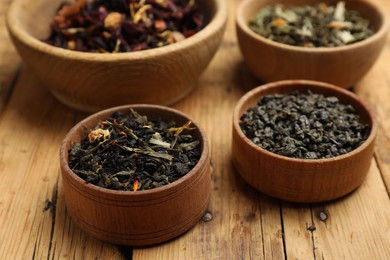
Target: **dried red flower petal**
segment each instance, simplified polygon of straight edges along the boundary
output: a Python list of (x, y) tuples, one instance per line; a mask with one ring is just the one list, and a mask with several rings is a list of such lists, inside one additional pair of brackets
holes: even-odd
[(203, 28), (204, 24), (204, 17), (198, 0), (97, 0), (91, 1), (83, 0), (79, 0), (72, 4), (63, 4), (60, 8), (52, 23), (52, 31), (50, 36), (44, 41), (55, 46), (79, 51), (94, 52), (125, 52), (149, 49), (168, 45), (182, 40), (193, 35)]

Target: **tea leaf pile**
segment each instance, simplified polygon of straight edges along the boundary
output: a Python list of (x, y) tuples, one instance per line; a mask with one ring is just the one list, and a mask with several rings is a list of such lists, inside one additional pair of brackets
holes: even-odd
[(311, 159), (329, 158), (341, 155), (349, 152), (355, 149), (359, 146), (367, 139), (370, 129), (368, 125), (360, 122), (360, 119), (355, 110), (351, 105), (345, 105), (340, 103), (337, 97), (328, 97), (318, 94), (303, 94), (296, 92), (285, 95), (280, 94), (263, 96), (258, 102), (257, 106), (249, 109), (243, 114), (240, 120), (240, 126), (244, 134), (257, 145), (271, 152), (288, 157)]
[(332, 47), (341, 46), (354, 43), (370, 37), (374, 32), (370, 25), (369, 21), (361, 17), (357, 11), (345, 9), (345, 2), (338, 2), (336, 6), (329, 6), (324, 3), (314, 6), (309, 5), (303, 6), (293, 6), (288, 8), (282, 5), (268, 6), (259, 11), (257, 15), (251, 19), (249, 25), (252, 30), (258, 34), (268, 39), (281, 43), (298, 46), (309, 47)]
[(86, 133), (85, 138), (79, 143), (74, 143), (69, 151), (69, 166), (76, 174), (90, 183), (106, 188), (118, 190), (145, 190), (159, 187), (173, 182), (185, 175), (197, 164), (201, 153), (200, 141), (190, 134), (194, 130), (190, 121), (181, 126), (177, 126), (175, 122), (166, 122), (160, 119), (154, 119), (149, 121), (147, 117), (139, 114), (131, 109), (128, 114), (115, 113), (110, 117), (102, 121)]
[(51, 35), (43, 42), (59, 47), (77, 51), (103, 53), (131, 52), (166, 46), (180, 41), (191, 36), (201, 30), (204, 25), (204, 16), (199, 0), (77, 0), (72, 3), (65, 3), (61, 5), (51, 25)]

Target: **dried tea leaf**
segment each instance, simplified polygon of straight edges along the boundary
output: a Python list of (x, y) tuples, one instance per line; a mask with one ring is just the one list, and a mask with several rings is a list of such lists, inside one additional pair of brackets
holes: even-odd
[(141, 115), (133, 109), (130, 109), (130, 111), (132, 114), (134, 118), (134, 120), (135, 120), (140, 123), (146, 125), (148, 123), (148, 119), (147, 116)]
[(353, 10), (346, 9), (345, 2), (339, 1), (335, 7), (324, 4), (319, 4), (315, 6), (310, 5), (286, 7), (282, 5), (267, 6), (259, 11), (249, 22), (249, 27), (258, 34), (268, 39), (282, 43), (287, 44), (306, 47), (334, 47), (349, 44), (366, 39), (374, 34), (369, 21), (361, 17), (359, 13)]
[(129, 171), (121, 171), (111, 175), (114, 177), (123, 176), (130, 176), (134, 175), (135, 171), (133, 170)]
[(133, 148), (131, 147), (123, 146), (119, 146), (123, 149), (127, 151), (141, 154), (146, 155), (157, 158), (164, 159), (170, 161), (173, 159), (173, 156), (169, 154), (159, 153), (161, 152), (156, 152), (150, 149)]
[(81, 146), (80, 143), (76, 142), (73, 142), (71, 145), (71, 147), (69, 151), (69, 156), (70, 158), (74, 158), (79, 151), (81, 150)]
[(333, 16), (335, 20), (340, 21), (344, 21), (345, 19), (345, 11), (346, 13), (345, 6), (345, 2), (341, 1), (339, 2), (338, 2), (335, 9), (334, 14)]
[(146, 11), (151, 8), (153, 7), (150, 5), (143, 5), (135, 14), (133, 18), (134, 23), (136, 24), (146, 17)]
[(346, 44), (350, 42), (356, 41), (355, 40), (355, 39), (353, 35), (348, 31), (337, 31), (337, 35), (342, 42)]
[(192, 122), (191, 121), (187, 121), (183, 126), (179, 127), (173, 127), (168, 129), (168, 131), (173, 132), (176, 136), (180, 134), (182, 132), (187, 129), (187, 130), (191, 130), (195, 129), (193, 128), (188, 127), (190, 126)]
[[(173, 182), (191, 170), (197, 163), (201, 155), (199, 141), (191, 135), (190, 122), (178, 127), (175, 122), (167, 123), (158, 118), (150, 121), (146, 117), (131, 109), (127, 114), (115, 113), (106, 119), (101, 121), (90, 131), (86, 129), (84, 139), (79, 143), (72, 144), (69, 150), (69, 165), (73, 171), (87, 182), (106, 188), (121, 190), (139, 190), (155, 188)], [(172, 143), (177, 143), (177, 148), (171, 148)], [(185, 129), (188, 133), (182, 134)]]
[(170, 148), (171, 144), (167, 142), (165, 142), (163, 141), (160, 133), (156, 132), (157, 133), (154, 133), (149, 141), (149, 143), (154, 144), (160, 146), (164, 148)]
[(201, 141), (197, 140), (195, 141), (194, 141), (190, 143), (182, 143), (178, 146), (182, 149), (188, 151), (195, 149), (195, 146), (196, 148), (199, 144), (200, 142)]
[(288, 23), (293, 23), (297, 21), (299, 17), (298, 16), (293, 10), (286, 9), (284, 10), (281, 5), (277, 5), (275, 8), (275, 14), (283, 19)]

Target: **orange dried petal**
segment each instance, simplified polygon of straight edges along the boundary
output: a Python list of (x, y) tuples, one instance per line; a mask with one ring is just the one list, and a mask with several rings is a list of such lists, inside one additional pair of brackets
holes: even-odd
[(137, 191), (138, 190), (138, 186), (139, 184), (138, 180), (136, 180), (133, 185), (133, 191)]
[(330, 22), (327, 26), (332, 29), (341, 29), (345, 27), (345, 23), (341, 21), (334, 21)]
[(328, 9), (328, 5), (325, 3), (321, 3), (320, 2), (319, 7), (322, 11), (327, 12)]
[(165, 30), (167, 27), (166, 23), (164, 22), (166, 21), (159, 19), (161, 20), (156, 20), (154, 24), (154, 27), (159, 31)]
[(281, 18), (275, 18), (277, 19), (273, 19), (271, 23), (273, 23), (271, 24), (279, 27), (286, 25), (287, 22), (283, 19)]

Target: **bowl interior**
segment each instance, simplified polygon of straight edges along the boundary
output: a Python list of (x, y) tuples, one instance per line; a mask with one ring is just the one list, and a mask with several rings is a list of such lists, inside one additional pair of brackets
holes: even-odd
[[(367, 1), (361, 0), (346, 0), (346, 9), (355, 10), (359, 12), (361, 16), (369, 20), (375, 32), (379, 31), (385, 22), (386, 16), (379, 8), (372, 3)], [(260, 38), (264, 38), (263, 37), (255, 33), (249, 28), (248, 24), (251, 19), (263, 8), (271, 5), (275, 5), (276, 1), (272, 0), (264, 0), (260, 1), (256, 0), (244, 0), (239, 9), (237, 15), (237, 20), (240, 27), (253, 36)], [(340, 0), (281, 0), (277, 2), (277, 3), (282, 4), (287, 7), (290, 6), (313, 5), (326, 2), (329, 5), (335, 5)]]
[[(365, 143), (370, 139), (374, 138), (375, 133), (374, 128), (375, 125), (373, 115), (370, 109), (359, 99), (352, 93), (347, 90), (325, 83), (302, 80), (289, 80), (287, 81), (283, 81), (271, 83), (261, 86), (252, 90), (243, 96), (237, 104), (235, 109), (234, 118), (234, 126), (238, 131), (241, 137), (245, 139), (247, 143), (259, 150), (268, 153), (268, 151), (257, 146), (247, 137), (243, 133), (239, 125), (240, 119), (244, 112), (250, 108), (255, 107), (258, 101), (262, 96), (276, 94), (287, 94), (296, 91), (307, 94), (310, 91), (316, 94), (322, 94), (325, 96), (336, 96), (340, 101), (340, 103), (352, 105), (356, 110), (356, 112), (359, 116), (362, 123), (367, 124), (370, 128), (370, 133)], [(303, 159), (287, 158), (293, 160), (305, 160)], [(361, 146), (351, 152), (354, 152), (364, 145)], [(324, 161), (329, 159), (320, 159)], [(312, 162), (316, 160), (308, 160)], [(279, 155), (271, 153), (276, 156)], [(341, 155), (340, 157), (345, 155)]]

